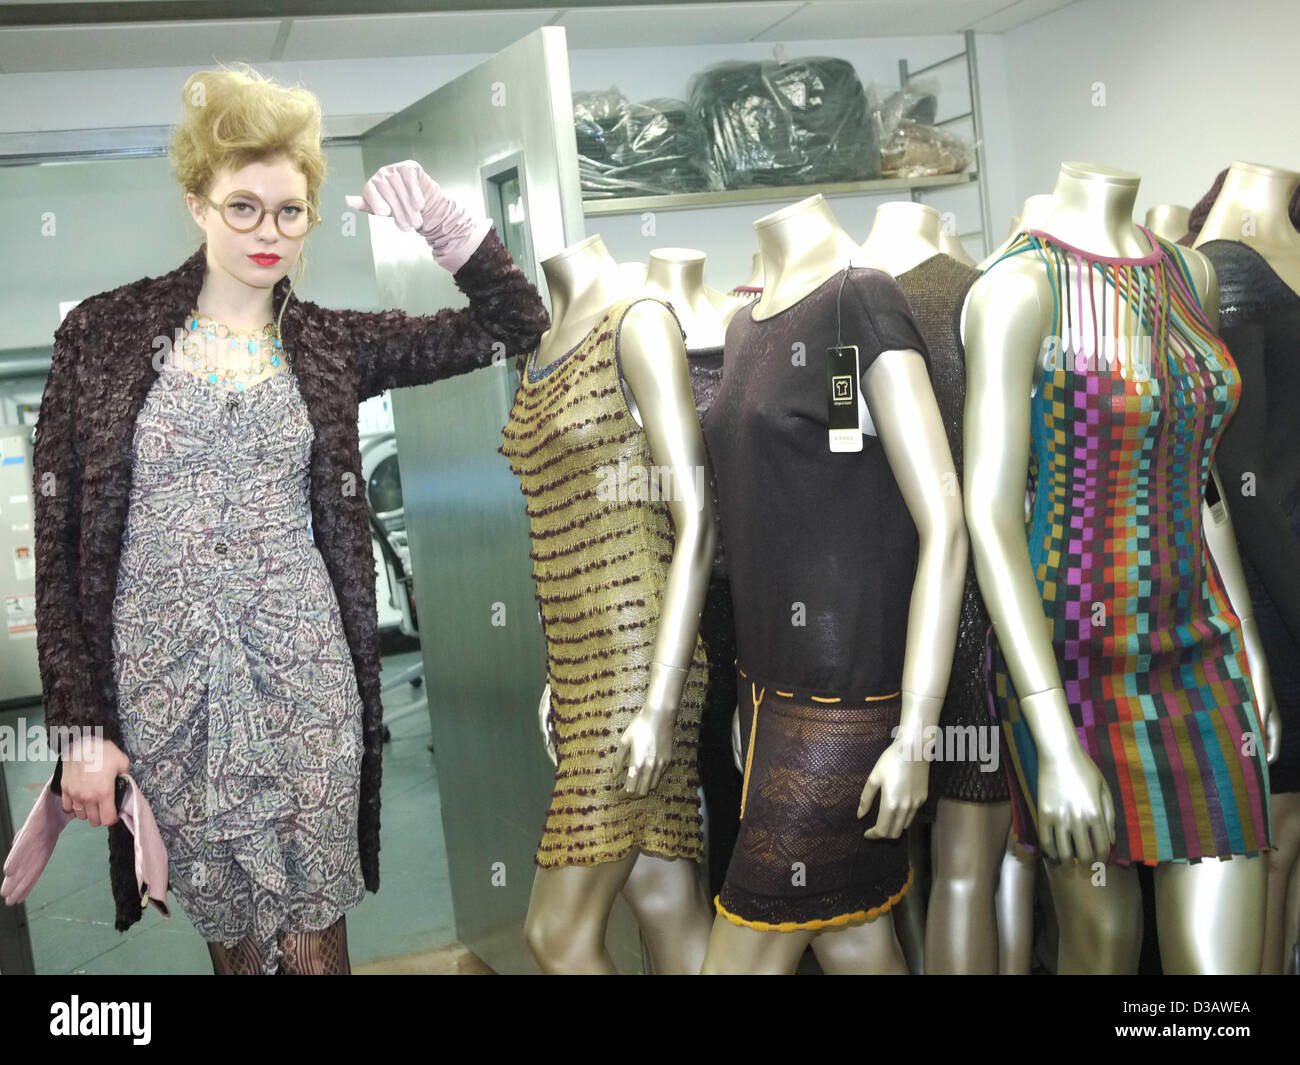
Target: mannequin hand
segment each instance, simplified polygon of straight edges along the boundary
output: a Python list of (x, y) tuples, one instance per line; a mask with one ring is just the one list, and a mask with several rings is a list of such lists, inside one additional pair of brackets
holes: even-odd
[(557, 755), (550, 728), (551, 718), (551, 689), (548, 682), (544, 688), (538, 707), (538, 714), (539, 724), (547, 754), (553, 765), (558, 765)]
[(383, 167), (372, 176), (364, 187), (361, 196), (345, 196), (347, 206), (379, 216), (391, 216), (401, 231), (416, 230), (432, 248), (435, 260), (452, 274), (459, 270), (478, 247), (491, 225), (490, 220), (464, 208), (442, 192), (437, 182), (432, 179), (418, 162), (408, 160)]
[(743, 774), (744, 770), (744, 761), (742, 755), (742, 749), (739, 706), (737, 705), (733, 714), (731, 725), (731, 745), (734, 763), (737, 770)]
[(1277, 712), (1270, 672), (1256, 625), (1251, 618), (1242, 622), (1242, 636), (1261, 731), (1264, 740), (1266, 761), (1270, 764), (1274, 763), (1279, 755), (1282, 729), (1281, 715)]
[(129, 772), (130, 764), (125, 754), (111, 741), (92, 737), (74, 739), (71, 750), (64, 755), (61, 781), (62, 809), (97, 827), (112, 826), (118, 819), (115, 797), (116, 778)]
[(1115, 840), (1115, 815), (1113, 801), (1105, 780), (1093, 761), (1076, 741), (1067, 746), (1061, 757), (1040, 748), (1038, 782), (1038, 833), (1045, 855), (1065, 861), (1073, 857), (1084, 862), (1105, 861)]
[(616, 772), (627, 766), (626, 793), (644, 797), (657, 786), (671, 758), (675, 720), (675, 709), (646, 706), (636, 716), (620, 738), (616, 767)]
[(1262, 729), (1265, 738), (1267, 762), (1271, 764), (1275, 763), (1279, 755), (1284, 731), (1281, 716), (1270, 698), (1265, 708), (1265, 714), (1262, 720)]
[(865, 817), (879, 792), (880, 804), (877, 822), (864, 834), (867, 839), (897, 838), (908, 826), (928, 795), (929, 763), (911, 757), (911, 743), (904, 742), (901, 732), (878, 759), (863, 789), (857, 813), (858, 818)]

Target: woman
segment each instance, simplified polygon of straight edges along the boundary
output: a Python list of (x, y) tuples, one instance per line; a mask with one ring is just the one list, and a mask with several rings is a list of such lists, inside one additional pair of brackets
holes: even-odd
[(373, 565), (359, 457), (357, 403), (369, 396), (462, 373), (532, 348), (550, 322), (542, 301), (486, 221), (459, 207), (411, 160), (381, 169), (348, 205), (417, 229), (469, 299), (470, 307), (424, 316), (332, 310), (292, 297), (289, 274), (319, 218), (319, 191), (325, 168), (317, 98), (244, 70), (195, 73), (184, 86), (185, 118), (173, 135), (169, 154), (204, 243), (179, 269), (84, 300), (58, 329), (35, 442), (38, 646), (48, 726), (76, 726), (78, 738), (62, 752), (63, 808), (108, 831), (118, 929), (140, 918), (130, 842), (114, 808), (114, 777), (130, 770), (152, 806), (169, 853), (171, 889), (208, 943), (216, 973), (348, 972), (344, 913), (377, 887), (382, 728)]

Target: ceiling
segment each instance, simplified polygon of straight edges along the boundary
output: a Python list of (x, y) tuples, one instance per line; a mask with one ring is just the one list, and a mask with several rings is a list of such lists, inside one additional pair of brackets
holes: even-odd
[(531, 0), (371, 0), (78, 0), (0, 0), (0, 74), (186, 66), (210, 63), (214, 54), (235, 55), (251, 63), (493, 53), (542, 25), (564, 25), (570, 48), (578, 49), (941, 34), (963, 31), (1003, 32), (1075, 0), (710, 0), (661, 0), (655, 3), (617, 3), (574, 0), (562, 5)]

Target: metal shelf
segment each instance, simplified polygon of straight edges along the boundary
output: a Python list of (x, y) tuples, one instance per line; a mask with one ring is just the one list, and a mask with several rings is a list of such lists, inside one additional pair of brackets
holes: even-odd
[(629, 214), (658, 210), (684, 210), (796, 200), (820, 193), (826, 197), (880, 193), (903, 189), (909, 190), (968, 184), (977, 180), (977, 175), (973, 170), (957, 174), (912, 178), (897, 178), (850, 182), (764, 187), (706, 192), (583, 200), (583, 213), (588, 216)]

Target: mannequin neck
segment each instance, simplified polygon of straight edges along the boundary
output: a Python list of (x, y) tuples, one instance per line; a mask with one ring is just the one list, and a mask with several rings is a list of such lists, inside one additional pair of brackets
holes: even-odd
[(1188, 232), (1190, 213), (1190, 209), (1179, 205), (1164, 204), (1154, 206), (1148, 210), (1144, 220), (1145, 226), (1169, 241), (1178, 241)]
[(868, 259), (879, 263), (892, 275), (897, 276), (942, 252), (940, 244), (941, 234), (941, 219), (938, 211), (922, 204), (910, 202), (886, 203), (877, 208), (870, 233), (863, 245), (863, 252)]
[(1222, 187), (1195, 242), (1197, 246), (1213, 238), (1244, 242), (1259, 248), (1300, 253), (1300, 237), (1290, 221), (1289, 203), (1300, 180), (1300, 173), (1262, 165), (1234, 162), (1228, 170)]
[(754, 320), (761, 320), (792, 306), (846, 266), (867, 265), (867, 257), (853, 239), (839, 226), (822, 197), (818, 195), (759, 219), (754, 225), (764, 268), (764, 291), (752, 310)]
[(609, 306), (624, 294), (628, 281), (597, 234), (570, 247), (541, 263), (551, 300), (552, 325), (539, 342), (537, 364), (542, 366), (580, 341)]
[(542, 263), (551, 300), (552, 332), (569, 318), (584, 317), (598, 310), (602, 311), (619, 297), (623, 282), (619, 267), (598, 235), (570, 247)]
[(687, 347), (691, 349), (721, 347), (725, 328), (713, 295), (704, 283), (705, 254), (691, 249), (670, 248), (653, 250), (649, 257), (645, 284), (640, 293), (665, 300), (672, 306), (687, 337)]
[[(1136, 174), (1087, 164), (1065, 163), (1061, 168), (1052, 196), (1052, 207), (1037, 225), (1028, 228), (1039, 228), (1064, 241), (1094, 254), (1119, 257), (1145, 257), (1153, 251), (1148, 240), (1133, 222), (1132, 216), (1140, 180)], [(1021, 228), (1027, 228), (1022, 217)]]
[(709, 303), (704, 284), (704, 253), (673, 249), (660, 249), (650, 253), (647, 268), (645, 284), (646, 295), (654, 295), (667, 300), (677, 307), (705, 308)]

